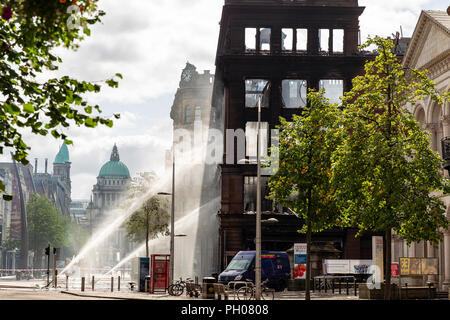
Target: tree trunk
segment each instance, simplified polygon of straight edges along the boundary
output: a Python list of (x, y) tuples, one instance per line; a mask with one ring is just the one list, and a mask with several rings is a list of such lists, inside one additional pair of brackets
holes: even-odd
[(146, 218), (146, 256), (148, 259), (149, 255), (149, 248), (148, 244), (149, 238), (149, 214), (147, 211)]
[(391, 240), (391, 229), (387, 229), (386, 232), (385, 236), (386, 242), (386, 251), (385, 272), (385, 285), (384, 296), (385, 300), (391, 300), (392, 295), (391, 280)]
[(310, 295), (311, 275), (311, 260), (310, 256), (311, 240), (311, 233), (312, 235), (311, 228), (311, 224), (308, 220), (308, 223), (306, 237), (307, 246), (306, 259), (306, 274), (305, 295), (305, 300), (311, 300)]

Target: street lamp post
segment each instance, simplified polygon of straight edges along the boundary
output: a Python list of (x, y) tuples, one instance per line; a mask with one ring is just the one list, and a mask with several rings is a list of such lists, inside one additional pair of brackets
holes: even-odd
[(170, 242), (170, 252), (169, 273), (169, 284), (172, 284), (173, 280), (174, 272), (174, 236), (175, 238), (174, 229), (174, 217), (175, 213), (174, 209), (175, 203), (175, 162), (174, 150), (173, 149), (172, 156), (173, 160), (172, 171), (172, 193), (160, 192), (156, 194), (161, 195), (171, 195), (171, 219)]
[(258, 111), (257, 134), (257, 183), (256, 216), (256, 242), (255, 273), (255, 283), (256, 287), (255, 294), (255, 299), (260, 301), (261, 295), (261, 181), (260, 174), (261, 176), (260, 157), (260, 132), (261, 110), (261, 97), (259, 97), (258, 106)]

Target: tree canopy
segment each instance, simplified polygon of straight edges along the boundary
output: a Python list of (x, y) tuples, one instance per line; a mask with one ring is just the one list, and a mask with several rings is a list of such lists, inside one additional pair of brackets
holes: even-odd
[(37, 194), (32, 194), (26, 206), (27, 218), (27, 224), (29, 243), (29, 249), (34, 251), (36, 256), (40, 256), (44, 249), (48, 244), (60, 248), (68, 244), (68, 230), (71, 218), (62, 216), (59, 211), (46, 196), (41, 196)]
[[(14, 159), (24, 164), (28, 163), (27, 159), (29, 147), (21, 135), (28, 130), (37, 135), (45, 136), (50, 133), (55, 138), (63, 139), (68, 144), (72, 144), (64, 130), (71, 125), (84, 126), (93, 128), (100, 124), (112, 127), (113, 119), (100, 117), (101, 110), (99, 106), (89, 103), (83, 95), (91, 92), (98, 93), (103, 83), (111, 87), (118, 87), (117, 79), (123, 77), (118, 73), (110, 79), (96, 83), (78, 80), (69, 76), (51, 77), (51, 71), (58, 70), (61, 59), (54, 52), (55, 47), (63, 47), (73, 50), (77, 49), (81, 40), (90, 34), (90, 26), (101, 21), (101, 18), (105, 13), (97, 8), (96, 1), (84, 0), (75, 1), (57, 0), (2, 0), (0, 26), (0, 155), (6, 146), (14, 150)], [(6, 189), (0, 180), (0, 193)], [(115, 113), (114, 118), (120, 118)]]
[(343, 99), (343, 113), (337, 133), (341, 136), (341, 143), (333, 154), (332, 183), (336, 189), (334, 197), (342, 213), (342, 219), (346, 225), (357, 227), (360, 234), (366, 230), (385, 232), (386, 248), (386, 260), (385, 277), (388, 288), (385, 298), (390, 300), (391, 236), (392, 232), (399, 235), (409, 243), (424, 240), (437, 244), (440, 239), (439, 228), (447, 228), (449, 224), (445, 215), (445, 206), (440, 197), (447, 183), (441, 171), (442, 160), (439, 154), (431, 149), (429, 135), (421, 129), (419, 124), (405, 107), (408, 102), (413, 105), (419, 100), (429, 97), (442, 105), (447, 97), (440, 96), (433, 82), (427, 78), (427, 72), (411, 69), (405, 70), (394, 53), (394, 44), (393, 40), (376, 37), (368, 40), (365, 46), (376, 45), (378, 49), (378, 54), (375, 59), (365, 64), (365, 74), (354, 78), (352, 90), (346, 93)]
[(300, 231), (306, 233), (307, 245), (306, 299), (309, 300), (309, 286), (311, 274), (310, 261), (311, 233), (322, 231), (336, 225), (339, 213), (333, 198), (334, 189), (330, 182), (331, 172), (331, 157), (339, 142), (339, 136), (333, 134), (341, 112), (336, 104), (331, 104), (323, 95), (323, 91), (318, 92), (309, 92), (308, 97), (308, 107), (304, 108), (300, 116), (294, 115), (291, 122), (281, 118), (279, 127), (280, 133), (278, 152), (279, 152), (279, 167), (275, 174), (269, 178), (270, 193), (269, 197), (277, 203), (289, 208), (297, 214), (303, 223)]

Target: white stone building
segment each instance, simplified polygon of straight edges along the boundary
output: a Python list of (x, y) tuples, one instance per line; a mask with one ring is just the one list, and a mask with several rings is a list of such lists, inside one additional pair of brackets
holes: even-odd
[[(436, 82), (437, 89), (441, 92), (450, 91), (450, 16), (445, 11), (422, 11), (402, 63), (406, 67), (429, 71), (429, 78)], [(424, 241), (407, 246), (402, 239), (395, 237), (392, 245), (393, 249), (392, 262), (398, 262), (398, 257), (424, 257), (428, 258), (439, 257), (439, 276), (426, 276), (422, 278), (408, 279), (410, 285), (423, 285), (427, 281), (432, 281), (438, 284), (440, 289), (447, 290), (450, 286), (450, 230), (440, 230), (443, 236), (443, 240), (437, 248)], [(431, 140), (430, 142), (432, 149), (442, 154), (441, 139), (450, 136), (450, 104), (439, 105), (428, 98), (414, 105), (407, 104), (407, 107), (421, 124), (423, 129), (429, 131)], [(447, 206), (447, 216), (450, 220), (450, 195), (445, 195), (441, 197)], [(447, 177), (449, 172), (444, 172)]]

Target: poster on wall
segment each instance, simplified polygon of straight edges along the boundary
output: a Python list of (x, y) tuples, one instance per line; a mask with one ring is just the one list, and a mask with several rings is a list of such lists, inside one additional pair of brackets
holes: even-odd
[(392, 263), (391, 266), (391, 276), (399, 276), (399, 264), (397, 263)]
[(425, 275), (438, 275), (439, 273), (438, 271), (439, 267), (438, 262), (438, 258), (423, 258), (421, 259), (422, 269), (422, 273)]
[(307, 247), (306, 243), (295, 243), (294, 246), (294, 279), (305, 279), (306, 277), (306, 257)]
[(408, 258), (399, 258), (400, 262), (400, 275), (404, 276), (406, 275), (410, 275), (410, 259)]
[(410, 274), (413, 275), (421, 275), (422, 273), (421, 266), (422, 268), (421, 259), (419, 258), (410, 258)]

